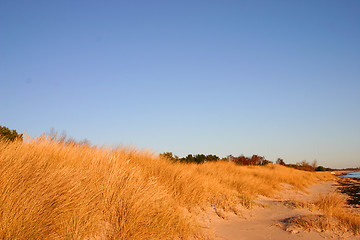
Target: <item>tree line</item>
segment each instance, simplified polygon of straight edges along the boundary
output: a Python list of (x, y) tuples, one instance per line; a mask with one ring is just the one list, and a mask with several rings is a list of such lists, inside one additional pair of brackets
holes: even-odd
[(225, 159), (220, 159), (219, 157), (215, 155), (211, 155), (197, 154), (196, 155), (188, 154), (186, 157), (180, 158), (172, 153), (173, 152), (165, 152), (161, 154), (160, 153), (160, 157), (165, 158), (174, 162), (189, 163), (193, 163), (200, 164), (206, 162), (211, 162), (216, 161), (223, 160)]
[[(201, 164), (206, 162), (223, 161), (228, 161), (233, 162), (238, 165), (245, 166), (263, 166), (269, 164), (274, 164), (273, 162), (268, 160), (263, 156), (257, 155), (255, 154), (250, 157), (247, 157), (243, 155), (236, 157), (230, 155), (225, 158), (221, 158), (215, 155), (211, 155), (197, 154), (195, 155), (189, 154), (185, 157), (181, 158), (175, 155), (171, 152), (165, 152), (158, 155), (162, 158), (164, 158), (174, 162), (186, 163), (190, 163)], [(278, 158), (275, 163), (276, 164), (293, 168), (300, 170), (309, 171), (330, 171), (334, 169), (332, 169), (321, 166), (318, 166), (316, 161), (310, 163), (306, 161), (299, 162), (295, 164), (286, 164), (282, 158)]]
[(265, 165), (272, 162), (266, 159), (262, 156), (257, 155), (253, 155), (250, 157), (246, 157), (242, 155), (237, 157), (233, 157), (232, 154), (225, 158), (221, 158), (215, 155), (194, 154), (196, 155), (189, 154), (185, 157), (181, 158), (175, 155), (171, 152), (165, 152), (161, 154), (160, 153), (160, 157), (165, 158), (174, 162), (188, 163), (192, 163), (201, 164), (206, 162), (225, 161), (232, 161), (237, 164), (240, 165), (246, 165), (244, 166), (253, 165)]

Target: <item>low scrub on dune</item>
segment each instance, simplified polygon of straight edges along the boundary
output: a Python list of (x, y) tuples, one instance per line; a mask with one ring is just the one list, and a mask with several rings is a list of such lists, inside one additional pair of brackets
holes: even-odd
[(152, 153), (129, 148), (109, 149), (56, 141), (44, 136), (40, 138), (9, 142), (0, 142), (0, 239), (202, 239), (206, 237), (194, 219), (194, 213), (211, 206), (217, 211), (232, 211), (237, 213), (240, 205), (251, 208), (252, 200), (258, 195), (270, 195), (281, 188), (281, 183), (286, 183), (303, 190), (307, 185), (315, 182), (317, 178), (315, 174), (270, 164), (266, 166), (244, 167), (228, 162), (211, 162), (198, 165), (192, 164), (173, 163)]
[(299, 206), (308, 208), (313, 211), (318, 209), (323, 214), (317, 214), (306, 216), (302, 216), (294, 218), (287, 220), (288, 228), (294, 226), (300, 227), (308, 230), (327, 231), (325, 230), (345, 232), (350, 232), (356, 235), (360, 235), (360, 214), (352, 209), (349, 209), (343, 196), (337, 193), (330, 193), (332, 194), (321, 195), (314, 201), (300, 204)]

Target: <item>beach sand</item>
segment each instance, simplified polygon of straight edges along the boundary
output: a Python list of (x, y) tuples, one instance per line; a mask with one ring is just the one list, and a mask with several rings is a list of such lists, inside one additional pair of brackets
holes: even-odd
[(309, 187), (306, 192), (297, 191), (286, 185), (283, 186), (284, 188), (278, 195), (272, 198), (261, 197), (256, 200), (257, 206), (252, 209), (244, 209), (241, 217), (234, 214), (227, 214), (225, 219), (220, 218), (213, 212), (208, 214), (209, 218), (207, 226), (213, 237), (218, 240), (234, 240), (249, 239), (253, 240), (268, 239), (274, 239), (278, 240), (287, 239), (310, 239), (314, 240), (321, 239), (360, 239), (360, 236), (355, 236), (350, 233), (333, 232), (329, 231), (319, 232), (314, 230), (308, 231), (298, 228), (288, 227), (286, 223), (289, 219), (307, 215), (322, 214), (319, 212), (305, 208), (295, 208), (294, 202), (312, 201), (322, 194), (332, 193), (341, 189), (344, 186), (334, 181), (328, 181)]

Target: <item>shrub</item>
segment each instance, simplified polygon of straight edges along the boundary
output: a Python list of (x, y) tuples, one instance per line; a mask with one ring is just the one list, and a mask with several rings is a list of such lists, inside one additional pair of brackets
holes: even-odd
[(236, 164), (241, 165), (267, 165), (269, 163), (273, 163), (270, 161), (265, 159), (265, 157), (256, 155), (254, 155), (250, 158), (251, 157), (246, 157), (242, 155), (238, 157), (234, 157), (233, 160)]
[(158, 157), (170, 160), (176, 162), (178, 161), (184, 163), (195, 163), (199, 164), (207, 162), (214, 162), (220, 160), (220, 159), (218, 156), (214, 155), (209, 155), (199, 154), (195, 155), (189, 154), (185, 157), (181, 158), (175, 155), (175, 157), (172, 152), (165, 152), (161, 154)]
[(8, 128), (4, 126), (0, 126), (0, 139), (3, 140), (8, 141), (21, 140), (22, 142), (23, 138), (23, 134), (19, 134), (15, 131), (17, 130), (11, 130)]
[(327, 169), (326, 168), (322, 166), (318, 166), (315, 170), (316, 171), (327, 171)]

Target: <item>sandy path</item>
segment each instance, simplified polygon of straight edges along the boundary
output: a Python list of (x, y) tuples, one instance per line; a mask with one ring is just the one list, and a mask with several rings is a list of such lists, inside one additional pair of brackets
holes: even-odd
[(274, 198), (268, 198), (262, 197), (256, 202), (265, 206), (263, 207), (255, 207), (254, 209), (246, 211), (245, 215), (241, 217), (234, 215), (228, 215), (228, 219), (222, 219), (214, 215), (211, 218), (210, 225), (216, 240), (234, 240), (249, 239), (253, 240), (268, 239), (274, 239), (278, 240), (287, 239), (311, 239), (315, 240), (320, 239), (360, 239), (346, 234), (341, 236), (335, 234), (331, 232), (324, 232), (320, 233), (315, 231), (307, 232), (295, 229), (289, 232), (284, 230), (284, 225), (282, 222), (288, 218), (305, 215), (317, 214), (315, 212), (311, 212), (306, 209), (293, 208), (288, 200), (310, 200), (321, 194), (333, 192), (336, 188), (336, 184), (333, 182), (326, 182), (321, 184), (315, 185), (308, 189), (308, 194), (301, 192), (297, 192), (293, 190), (289, 189), (282, 191), (282, 194)]

